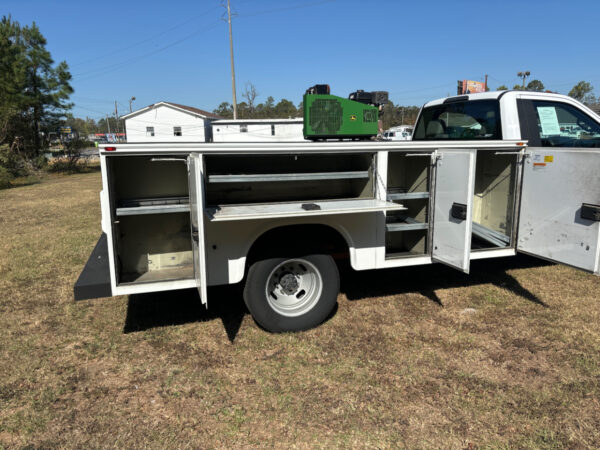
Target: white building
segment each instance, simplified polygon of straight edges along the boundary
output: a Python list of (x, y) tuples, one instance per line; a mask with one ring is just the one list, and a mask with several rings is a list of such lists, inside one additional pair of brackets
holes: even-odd
[(125, 121), (126, 134), (128, 142), (210, 142), (212, 138), (211, 129), (211, 121), (221, 118), (215, 114), (192, 107), (169, 102), (159, 102), (133, 112), (122, 117)]
[(303, 141), (303, 118), (294, 118), (292, 119), (239, 119), (235, 120), (231, 119), (216, 120), (212, 121), (212, 134), (214, 142), (248, 142)]

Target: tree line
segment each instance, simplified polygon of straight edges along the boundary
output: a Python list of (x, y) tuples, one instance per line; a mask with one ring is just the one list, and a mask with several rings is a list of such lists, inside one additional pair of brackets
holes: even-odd
[[(600, 97), (596, 97), (593, 92), (594, 88), (588, 81), (581, 81), (574, 85), (567, 95), (587, 105), (594, 105), (600, 103)], [(519, 90), (543, 92), (553, 92), (546, 89), (546, 88), (542, 81), (535, 79), (533, 79), (526, 85), (515, 84), (511, 90)], [(502, 85), (497, 88), (497, 90), (507, 90), (509, 89), (506, 85)]]
[[(237, 115), (238, 119), (292, 118), (303, 117), (303, 104), (301, 101), (296, 107), (292, 101), (286, 99), (281, 99), (277, 104), (272, 96), (268, 96), (265, 102), (261, 103), (257, 103), (257, 98), (259, 94), (254, 84), (247, 82), (241, 96), (245, 100), (237, 104)], [(416, 106), (406, 106), (396, 105), (392, 102), (388, 101), (383, 108), (382, 120), (384, 129), (397, 125), (409, 124), (413, 124), (416, 120), (420, 107)], [(230, 120), (233, 116), (233, 105), (228, 102), (223, 102), (212, 112), (222, 117)]]

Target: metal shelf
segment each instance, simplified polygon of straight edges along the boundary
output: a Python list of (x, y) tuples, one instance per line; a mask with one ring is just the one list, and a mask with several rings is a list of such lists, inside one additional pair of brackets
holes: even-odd
[(509, 236), (486, 227), (476, 222), (472, 222), (472, 234), (498, 247), (506, 247), (510, 245), (510, 236)]
[(430, 196), (429, 192), (387, 192), (387, 200), (402, 200), (423, 199), (428, 199)]
[(180, 196), (176, 197), (166, 197), (144, 198), (123, 199), (119, 201), (119, 205), (116, 209), (116, 216), (125, 216), (151, 214), (160, 214), (186, 212), (190, 212), (189, 201), (189, 197), (185, 196)]
[(156, 205), (116, 208), (116, 216), (130, 216), (134, 215), (157, 214), (173, 213), (190, 212), (190, 207), (189, 202), (188, 204), (178, 204)]
[[(375, 212), (379, 211), (406, 210), (401, 204), (370, 198), (368, 199), (354, 199), (308, 202), (294, 202), (238, 205), (225, 205), (205, 208), (211, 221), (223, 221), (246, 220), (309, 216)], [(310, 205), (307, 210), (302, 206)]]
[(414, 219), (409, 217), (402, 218), (402, 222), (394, 222), (386, 224), (386, 231), (389, 232), (403, 231), (416, 230), (425, 230), (429, 228), (428, 223), (420, 222)]
[(363, 171), (326, 172), (304, 173), (284, 173), (262, 174), (242, 174), (220, 175), (209, 175), (208, 178), (209, 183), (213, 183), (266, 182), (293, 181), (325, 180), (340, 179), (361, 179), (369, 177), (369, 170)]

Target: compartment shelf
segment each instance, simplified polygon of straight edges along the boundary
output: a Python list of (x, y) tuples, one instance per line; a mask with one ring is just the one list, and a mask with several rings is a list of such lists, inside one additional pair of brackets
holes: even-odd
[(422, 199), (428, 199), (430, 196), (429, 192), (387, 192), (387, 200), (401, 200)]
[(189, 212), (190, 208), (189, 204), (175, 204), (173, 205), (159, 205), (145, 206), (122, 208), (116, 208), (116, 216), (129, 216), (133, 215), (156, 214), (174, 213)]
[(401, 231), (416, 230), (425, 230), (429, 228), (428, 223), (419, 222), (413, 218), (407, 217), (403, 217), (401, 222), (396, 222), (386, 223), (386, 231), (391, 232)]
[(510, 237), (504, 234), (484, 226), (478, 223), (473, 221), (472, 224), (472, 231), (473, 235), (495, 246), (500, 247), (506, 247), (510, 245)]
[[(259, 219), (306, 216), (359, 213), (380, 211), (407, 210), (404, 206), (400, 204), (371, 198), (367, 199), (330, 200), (326, 201), (272, 203), (264, 204), (232, 205), (225, 205), (205, 208), (211, 221), (225, 221)], [(315, 205), (319, 209), (304, 209), (302, 205)]]
[(151, 214), (180, 213), (190, 211), (189, 201), (189, 197), (185, 196), (180, 196), (176, 197), (147, 198), (141, 199), (127, 199), (119, 202), (119, 207), (116, 208), (116, 216), (125, 216)]
[(151, 271), (140, 274), (136, 273), (128, 274), (123, 274), (119, 286), (133, 285), (133, 284), (164, 281), (172, 281), (179, 280), (194, 279), (194, 270), (193, 265), (184, 266), (175, 268), (169, 268)]
[(208, 176), (208, 183), (215, 183), (267, 182), (290, 181), (330, 180), (337, 179), (360, 179), (369, 178), (369, 170), (362, 171), (325, 172), (305, 173), (276, 173), (254, 174), (229, 174), (225, 175), (215, 174)]

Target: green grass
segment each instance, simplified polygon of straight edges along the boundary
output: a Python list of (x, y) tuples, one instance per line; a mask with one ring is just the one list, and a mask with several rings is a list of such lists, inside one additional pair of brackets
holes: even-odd
[(244, 309), (239, 286), (210, 288), (210, 311), (203, 310), (194, 291), (73, 302), (72, 287), (100, 233), (99, 173), (68, 176), (48, 176), (36, 184), (0, 191), (0, 448), (90, 447), (163, 448), (313, 447), (320, 448), (596, 448), (600, 447), (600, 279), (571, 269), (522, 257), (474, 262), (469, 277), (440, 265), (356, 273), (342, 266), (342, 289), (335, 314), (319, 328), (304, 333), (273, 335), (260, 329)]

